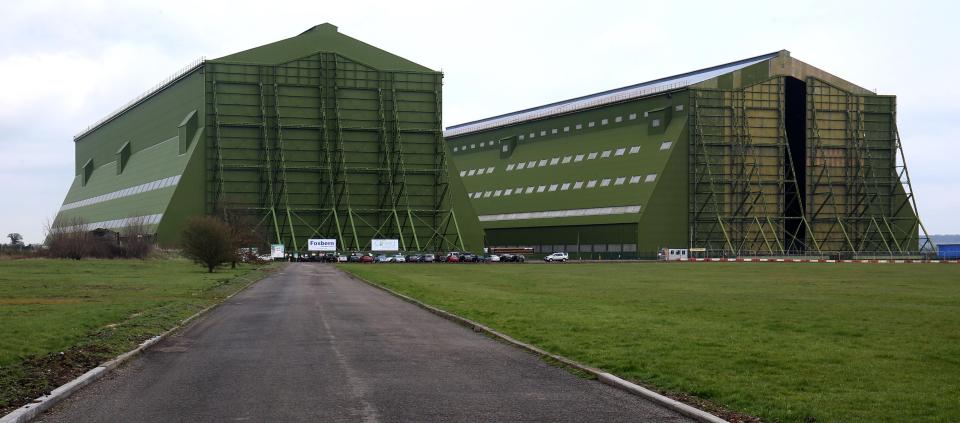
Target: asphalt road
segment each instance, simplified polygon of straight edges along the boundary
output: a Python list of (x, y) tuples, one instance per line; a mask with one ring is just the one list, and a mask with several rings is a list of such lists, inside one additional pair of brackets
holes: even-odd
[(265, 422), (426, 422), (439, 421), (474, 422), (517, 421), (580, 422), (685, 422), (689, 420), (671, 411), (595, 381), (583, 379), (541, 361), (536, 356), (481, 335), (353, 279), (328, 264), (294, 263), (236, 296), (108, 376), (87, 387), (38, 418), (44, 422), (215, 422), (238, 421)]

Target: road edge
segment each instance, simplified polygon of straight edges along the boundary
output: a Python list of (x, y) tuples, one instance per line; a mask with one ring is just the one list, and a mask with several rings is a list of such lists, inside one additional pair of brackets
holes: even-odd
[(705, 411), (665, 396), (604, 371), (580, 363), (565, 357), (551, 353), (530, 344), (522, 342), (479, 323), (430, 305), (386, 287), (377, 284), (367, 280), (353, 273), (337, 267), (342, 272), (353, 279), (375, 288), (379, 289), (441, 317), (456, 323), (533, 353), (545, 358), (551, 359), (595, 377), (601, 382), (650, 401), (703, 423), (729, 423), (728, 421)]
[(238, 294), (244, 291), (254, 284), (263, 280), (285, 267), (281, 265), (258, 278), (252, 280), (234, 292), (211, 305), (182, 320), (172, 328), (160, 334), (144, 341), (135, 348), (99, 365), (80, 376), (54, 389), (48, 394), (40, 397), (0, 418), (0, 423), (26, 423), (37, 417), (82, 388), (92, 383), (143, 352), (161, 340), (182, 329), (189, 323), (214, 309)]

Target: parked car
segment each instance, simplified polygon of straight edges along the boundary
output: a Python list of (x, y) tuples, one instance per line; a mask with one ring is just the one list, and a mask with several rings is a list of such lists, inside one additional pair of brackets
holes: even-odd
[(425, 263), (432, 263), (436, 261), (435, 255), (433, 254), (424, 254), (421, 261)]
[(388, 256), (384, 254), (380, 254), (375, 257), (375, 262), (378, 263), (387, 263), (391, 262), (393, 257), (392, 256)]
[(491, 254), (483, 257), (483, 261), (486, 262), (500, 262), (501, 260), (500, 256), (499, 256), (495, 254)]
[(549, 262), (566, 262), (569, 258), (568, 254), (564, 252), (556, 252), (544, 257), (544, 261)]
[(402, 254), (397, 254), (390, 258), (391, 263), (392, 262), (399, 263), (405, 263), (406, 259), (404, 255)]
[(460, 261), (463, 262), (474, 262), (478, 261), (477, 256), (471, 253), (465, 253), (460, 257)]
[(344, 255), (339, 255), (339, 253), (336, 257), (336, 261), (339, 262), (347, 262), (348, 260), (348, 256)]
[(457, 263), (461, 261), (460, 256), (456, 253), (450, 253), (446, 256), (444, 261), (450, 263)]
[(412, 254), (405, 257), (407, 263), (413, 263), (422, 262), (422, 258), (423, 256), (419, 254)]
[(363, 254), (356, 252), (352, 253), (348, 256), (348, 262), (362, 262), (363, 260), (362, 261)]
[(369, 254), (364, 254), (359, 257), (359, 262), (364, 263), (373, 263), (375, 260), (373, 256)]
[(521, 263), (525, 261), (525, 256), (524, 256), (520, 254), (504, 254), (500, 256), (500, 258), (502, 262), (516, 262)]

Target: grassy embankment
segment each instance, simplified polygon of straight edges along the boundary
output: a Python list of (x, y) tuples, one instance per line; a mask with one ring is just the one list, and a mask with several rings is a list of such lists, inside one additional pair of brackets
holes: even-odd
[(481, 323), (539, 347), (681, 397), (689, 393), (714, 405), (775, 421), (960, 421), (960, 266), (943, 264), (884, 264), (650, 263), (646, 264), (465, 265), (341, 265), (345, 269), (374, 282)]

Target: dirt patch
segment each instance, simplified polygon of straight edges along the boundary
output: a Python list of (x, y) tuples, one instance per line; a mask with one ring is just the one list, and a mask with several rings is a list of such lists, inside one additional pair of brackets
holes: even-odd
[(702, 399), (698, 397), (686, 394), (681, 394), (669, 392), (661, 392), (661, 394), (676, 400), (708, 412), (725, 420), (731, 423), (763, 423), (763, 421), (758, 417), (730, 410), (710, 401)]
[(106, 346), (89, 345), (75, 347), (65, 351), (27, 359), (18, 364), (0, 367), (0, 380), (14, 382), (4, 383), (6, 390), (0, 392), (0, 416), (4, 415), (42, 395), (47, 394), (53, 389), (72, 380), (112, 357), (109, 350)]

